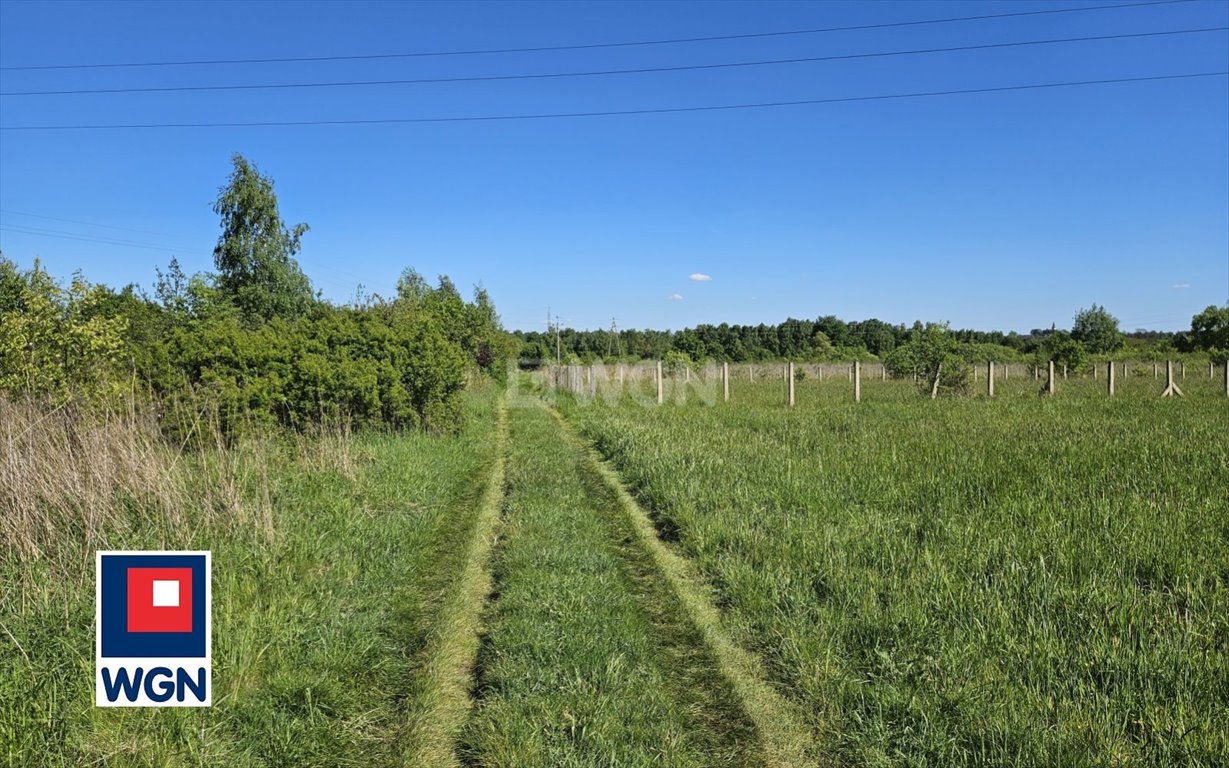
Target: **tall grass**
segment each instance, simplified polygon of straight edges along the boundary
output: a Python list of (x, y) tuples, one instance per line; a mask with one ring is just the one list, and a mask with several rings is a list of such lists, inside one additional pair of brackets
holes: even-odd
[(34, 402), (0, 399), (0, 550), (6, 558), (35, 559), (62, 552), (67, 548), (90, 548), (97, 544), (103, 531), (127, 530), (130, 506), (139, 506), (165, 519), (169, 525), (181, 525), (187, 494), (184, 474), (177, 465), (178, 453), (163, 440), (151, 415), (133, 409), (97, 412), (69, 404), (53, 407)]
[[(351, 435), (342, 423), (314, 436), (256, 432), (229, 446), (202, 416), (194, 428), (191, 451), (161, 439), (153, 419), (137, 410), (96, 414), (10, 402), (0, 408), (3, 533), (0, 577), (0, 765), (165, 765), (340, 766), (403, 763), (410, 738), (408, 713), (420, 708), (418, 680), (431, 631), (460, 571), (492, 456), (493, 392), (481, 389), (467, 394), (470, 425), (458, 436), (371, 433)], [(130, 710), (93, 708), (94, 549), (209, 549), (213, 551), (214, 707), (200, 710)]]
[(1205, 381), (1190, 378), (1184, 400), (1159, 400), (1150, 377), (1131, 377), (1113, 401), (1102, 395), (1102, 382), (1071, 379), (1056, 398), (1038, 398), (1034, 381), (1010, 380), (995, 399), (923, 400), (906, 381), (865, 385), (862, 405), (851, 403), (846, 382), (801, 382), (796, 409), (785, 408), (781, 381), (739, 385), (727, 406), (576, 403), (567, 412), (616, 464), (655, 517), (660, 532), (693, 558), (714, 588), (729, 627), (764, 659), (778, 688), (804, 707), (826, 757), (855, 765), (1226, 765), (1229, 759), (1229, 536), (1229, 404)]

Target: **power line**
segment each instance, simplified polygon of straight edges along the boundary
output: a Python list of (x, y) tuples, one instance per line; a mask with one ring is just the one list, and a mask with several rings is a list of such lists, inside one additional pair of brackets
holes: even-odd
[(650, 40), (526, 47), (372, 54), (270, 58), (191, 60), (148, 62), (103, 63), (9, 66), (0, 66), (0, 71), (17, 71), (217, 65), (285, 63), (412, 58), (546, 52), (681, 44), (778, 37), (915, 26), (1096, 11), (1186, 3), (1195, 0), (1152, 0), (1141, 2), (1016, 12), (819, 28)]
[(0, 126), (0, 131), (143, 129), (314, 126), (483, 122), (625, 116), (742, 110), (904, 99), (1036, 90), (1071, 87), (1193, 79), (1227, 76), (1229, 71), (1208, 72), (1033, 84), (967, 89), (963, 89), (755, 103), (579, 112), (445, 117), (392, 118), (321, 120), (185, 123), (99, 124), (10, 126)]
[(708, 70), (823, 62), (1009, 48), (1054, 44), (1078, 43), (1229, 31), (1229, 26), (1213, 27), (1020, 41), (973, 45), (768, 60), (622, 69), (500, 75), (462, 76), (431, 78), (328, 82), (141, 87), (34, 91), (0, 92), (0, 97), (105, 94), (256, 90), (430, 84), (548, 79)]
[(0, 209), (0, 214), (6, 214), (81, 225), (142, 234), (149, 234), (157, 236), (164, 236), (165, 233), (116, 226), (83, 221), (22, 212), (8, 209)]
[(197, 249), (178, 248), (170, 246), (131, 242), (107, 238), (102, 238), (29, 227), (5, 225), (0, 225), (0, 231), (5, 231), (17, 234), (21, 234), (72, 240), (125, 247), (178, 252), (192, 254), (204, 254), (204, 251)]

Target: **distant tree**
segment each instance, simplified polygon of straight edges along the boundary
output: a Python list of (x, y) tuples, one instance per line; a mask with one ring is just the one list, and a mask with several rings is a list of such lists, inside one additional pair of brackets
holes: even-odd
[(675, 375), (683, 373), (687, 368), (692, 368), (694, 364), (692, 358), (688, 356), (685, 352), (674, 350), (669, 352), (664, 356), (663, 363), (663, 372), (669, 375)]
[(815, 328), (823, 332), (828, 338), (834, 346), (846, 346), (850, 344), (849, 331), (849, 325), (835, 316), (828, 315), (815, 320)]
[(947, 325), (931, 323), (924, 326), (916, 323), (908, 342), (898, 347), (887, 356), (886, 365), (895, 375), (916, 376), (919, 391), (932, 397), (966, 394), (970, 388), (972, 375), (968, 349), (958, 341)]
[(811, 343), (811, 355), (814, 360), (823, 361), (831, 359), (834, 352), (834, 347), (827, 335), (821, 330), (816, 330), (813, 335)]
[(1039, 363), (1044, 363), (1052, 360), (1060, 365), (1065, 365), (1072, 369), (1078, 368), (1084, 361), (1086, 354), (1086, 349), (1083, 343), (1075, 339), (1073, 334), (1069, 334), (1064, 331), (1056, 331), (1046, 336), (1039, 350)]
[(282, 222), (272, 181), (259, 173), (258, 169), (239, 153), (232, 157), (233, 170), (227, 184), (220, 189), (212, 210), (221, 217), (221, 233), (214, 251), (218, 288), (224, 296), (238, 307), (246, 321), (266, 321), (274, 317), (293, 317), (302, 313), (313, 301), (311, 284), (293, 257), (300, 251), (301, 236), (310, 228), (301, 222), (289, 230)]
[(705, 351), (705, 347), (697, 333), (692, 330), (688, 329), (681, 332), (675, 337), (673, 345), (675, 351), (680, 352), (689, 361), (704, 358)]
[(1080, 310), (1075, 316), (1070, 338), (1080, 343), (1087, 352), (1094, 354), (1103, 354), (1112, 352), (1122, 347), (1124, 343), (1118, 320), (1101, 306), (1094, 303), (1090, 308)]
[(1205, 351), (1216, 350), (1229, 350), (1229, 305), (1218, 307), (1214, 305), (1210, 305), (1192, 318), (1190, 340), (1194, 348)]
[(155, 267), (156, 276), (155, 295), (166, 312), (172, 317), (178, 319), (187, 315), (190, 304), (188, 289), (189, 280), (183, 271), (177, 259), (172, 258), (165, 273)]

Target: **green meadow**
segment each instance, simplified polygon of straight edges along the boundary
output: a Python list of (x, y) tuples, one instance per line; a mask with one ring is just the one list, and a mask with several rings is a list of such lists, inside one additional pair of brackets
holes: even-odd
[(998, 382), (996, 398), (924, 399), (909, 381), (865, 381), (859, 405), (846, 379), (796, 381), (796, 408), (786, 407), (784, 381), (734, 379), (729, 403), (720, 402), (720, 390), (668, 381), (666, 406), (645, 405), (651, 382), (630, 396), (560, 397), (569, 419), (609, 458), (653, 517), (660, 534), (700, 567), (736, 639), (760, 657), (775, 687), (803, 709), (824, 762), (847, 765), (1224, 765), (1229, 755), (1229, 497), (1229, 413), (1219, 379), (1191, 376), (1182, 382), (1187, 398), (1162, 400), (1150, 371), (1119, 381), (1118, 397), (1105, 397), (1103, 379), (1060, 380), (1058, 397), (1042, 398), (1032, 377)]
[[(847, 378), (804, 376), (795, 382), (796, 407), (786, 406), (784, 381), (765, 372), (733, 380), (728, 404), (710, 381), (667, 381), (667, 404), (656, 406), (652, 381), (605, 386), (596, 399), (552, 392), (537, 375), (468, 390), (461, 432), (441, 435), (322, 427), (312, 433), (260, 432), (233, 443), (176, 450), (135, 413), (102, 420), (4, 404), (4, 438), (22, 449), (5, 455), (6, 551), (0, 566), (0, 756), (11, 765), (472, 766), (1218, 766), (1229, 761), (1229, 446), (1229, 413), (1217, 379), (1187, 376), (1184, 399), (1160, 399), (1151, 373), (1124, 378), (1113, 400), (1093, 378), (1061, 380), (1057, 397), (1039, 397), (1031, 376), (999, 381), (996, 397), (924, 398), (910, 380), (866, 380), (856, 404)], [(96, 709), (93, 705), (93, 551), (100, 549), (212, 549), (214, 560), (214, 706), (209, 709)]]

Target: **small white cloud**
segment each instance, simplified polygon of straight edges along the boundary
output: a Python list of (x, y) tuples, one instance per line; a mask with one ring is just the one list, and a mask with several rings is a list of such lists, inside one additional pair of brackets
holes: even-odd
[(702, 282), (707, 282), (712, 280), (711, 276), (707, 274), (697, 272), (692, 274), (688, 276), (691, 281)]
[(1188, 283), (1178, 283), (1171, 286), (1172, 289), (1187, 289), (1192, 286)]
[(670, 297), (671, 300), (680, 301), (678, 300), (683, 300), (683, 296), (681, 294), (677, 293), (673, 293)]

